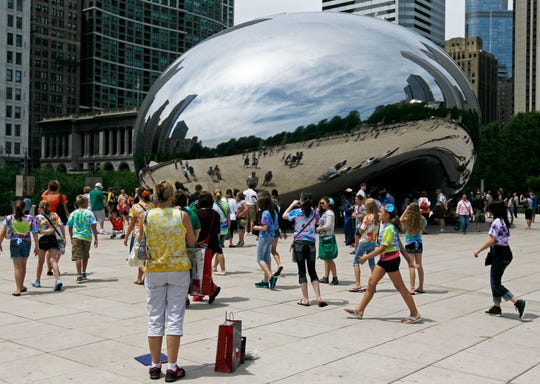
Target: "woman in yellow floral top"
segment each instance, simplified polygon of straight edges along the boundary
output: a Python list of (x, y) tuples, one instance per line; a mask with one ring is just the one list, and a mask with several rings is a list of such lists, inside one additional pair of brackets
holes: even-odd
[(145, 287), (147, 295), (147, 307), (149, 316), (148, 329), (148, 340), (152, 361), (149, 371), (150, 379), (158, 379), (161, 375), (161, 348), (163, 336), (166, 333), (168, 365), (165, 378), (168, 383), (185, 376), (185, 370), (177, 366), (177, 358), (182, 334), (187, 295), (190, 282), (190, 273), (191, 265), (186, 250), (186, 243), (194, 246), (196, 238), (188, 215), (173, 206), (175, 195), (175, 190), (172, 184), (166, 180), (154, 185), (154, 196), (157, 201), (157, 207), (148, 211), (145, 216), (144, 224), (147, 246), (150, 256), (146, 265)]

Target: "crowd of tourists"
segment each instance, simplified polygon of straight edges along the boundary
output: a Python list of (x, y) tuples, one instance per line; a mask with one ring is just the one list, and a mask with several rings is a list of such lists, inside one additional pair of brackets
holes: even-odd
[[(348, 291), (364, 293), (357, 306), (344, 309), (353, 318), (362, 319), (377, 290), (377, 284), (387, 274), (410, 312), (401, 322), (408, 324), (420, 322), (422, 317), (415, 304), (414, 295), (425, 293), (423, 257), (423, 240), (428, 223), (437, 222), (442, 233), (446, 230), (446, 223), (454, 221), (458, 230), (465, 234), (470, 220), (480, 223), (481, 214), (492, 219), (486, 242), (473, 253), (475, 257), (489, 248), (490, 281), (494, 304), (485, 312), (500, 316), (502, 299), (512, 301), (521, 319), (525, 314), (526, 302), (515, 297), (501, 282), (505, 270), (513, 259), (509, 244), (510, 230), (519, 205), (524, 206), (528, 229), (534, 221), (537, 197), (533, 194), (505, 196), (502, 190), (495, 199), (489, 194), (462, 195), (454, 209), (441, 190), (436, 190), (433, 204), (425, 191), (407, 197), (399, 209), (391, 192), (381, 188), (369, 191), (363, 182), (357, 191), (347, 187), (339, 204), (329, 195), (314, 201), (312, 193), (304, 192), (282, 211), (278, 191), (257, 190), (258, 179), (254, 173), (246, 181), (248, 188), (206, 191), (199, 184), (191, 194), (167, 181), (156, 182), (152, 189), (140, 187), (130, 196), (122, 189), (117, 196), (112, 188), (105, 192), (101, 183), (82, 189), (75, 201), (76, 209), (69, 213), (66, 196), (61, 194), (58, 181), (52, 180), (42, 195), (35, 215), (31, 215), (24, 201), (15, 202), (12, 214), (5, 217), (0, 230), (0, 252), (4, 238), (9, 240), (9, 248), (14, 270), (15, 289), (12, 294), (19, 297), (29, 289), (25, 286), (26, 266), (31, 249), (38, 258), (36, 273), (30, 286), (40, 290), (44, 265), (48, 268), (47, 274), (55, 277), (53, 291), (63, 291), (59, 264), (69, 236), (72, 260), (75, 264), (77, 285), (86, 283), (90, 250), (99, 246), (99, 235), (105, 235), (104, 224), (107, 217), (113, 227), (112, 239), (119, 233), (129, 255), (130, 264), (138, 267), (135, 284), (144, 285), (147, 297), (148, 323), (148, 343), (152, 360), (149, 370), (150, 379), (162, 377), (160, 356), (163, 336), (167, 336), (168, 367), (164, 376), (168, 383), (185, 376), (185, 370), (176, 365), (186, 308), (192, 301), (213, 303), (221, 292), (213, 277), (227, 275), (225, 248), (244, 247), (246, 235), (256, 236), (257, 244), (254, 260), (261, 271), (261, 280), (253, 283), (256, 288), (275, 290), (284, 267), (277, 246), (279, 240), (287, 237), (288, 222), (292, 227), (292, 257), (296, 264), (301, 297), (296, 304), (303, 306), (328, 306), (321, 293), (321, 284), (340, 285), (335, 259), (339, 254), (335, 233), (336, 223), (343, 221), (346, 247), (350, 245), (355, 283)], [(400, 272), (401, 255), (408, 264), (408, 288)], [(321, 276), (316, 269), (316, 257), (324, 261), (324, 271)], [(362, 266), (368, 262), (368, 279), (362, 277)], [(308, 287), (308, 275), (315, 299), (311, 302)]]

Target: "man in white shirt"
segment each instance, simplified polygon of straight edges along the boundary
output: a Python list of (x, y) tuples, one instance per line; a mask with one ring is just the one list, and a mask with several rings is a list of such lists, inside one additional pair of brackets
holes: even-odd
[(251, 232), (253, 226), (256, 219), (257, 207), (256, 209), (257, 197), (257, 193), (254, 189), (257, 184), (250, 183), (245, 191), (243, 191), (245, 201), (248, 208), (248, 212), (247, 225), (246, 232)]
[(367, 197), (366, 193), (367, 185), (365, 183), (361, 183), (360, 185), (360, 189), (359, 190), (356, 194), (357, 196), (362, 195), (365, 201)]

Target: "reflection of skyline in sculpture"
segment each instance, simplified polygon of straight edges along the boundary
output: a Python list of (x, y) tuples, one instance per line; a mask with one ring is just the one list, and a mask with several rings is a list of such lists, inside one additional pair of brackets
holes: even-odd
[[(254, 135), (264, 137), (277, 132), (288, 131), (338, 115), (343, 117), (352, 110), (358, 110), (363, 119), (367, 118), (376, 106), (399, 102), (407, 99), (404, 89), (411, 74), (419, 76), (424, 80), (435, 101), (449, 101), (447, 106), (465, 108), (468, 102), (444, 95), (449, 89), (441, 89), (441, 85), (460, 88), (461, 79), (450, 74), (452, 62), (445, 61), (446, 54), (433, 44), (405, 28), (362, 16), (327, 13), (280, 14), (245, 26), (241, 25), (212, 37), (187, 52), (167, 69), (149, 93), (141, 109), (145, 121), (138, 124), (143, 127), (158, 114), (161, 126), (167, 120), (167, 132), (176, 125), (175, 119), (183, 120), (190, 129), (187, 137), (197, 135), (204, 146), (214, 146), (233, 137)], [(198, 95), (182, 111), (181, 116), (174, 116), (171, 110), (182, 95)], [(402, 51), (415, 60), (403, 60)], [(161, 109), (168, 100), (171, 104)], [(219, 120), (219, 129), (214, 128)]]
[[(263, 138), (315, 124), (323, 120), (330, 121), (336, 116), (344, 117), (356, 110), (364, 122), (380, 106), (399, 106), (414, 98), (447, 108), (478, 111), (477, 101), (464, 75), (443, 50), (424, 38), (402, 27), (368, 17), (335, 13), (301, 13), (276, 15), (237, 26), (214, 36), (188, 51), (167, 69), (156, 82), (143, 102), (136, 126), (134, 145), (136, 159), (167, 151), (167, 139), (182, 137), (189, 139), (194, 137), (205, 146), (213, 146), (234, 139), (251, 136)], [(441, 140), (434, 148), (413, 150), (415, 158), (434, 164), (445, 161), (445, 170), (437, 173), (439, 179), (452, 179), (443, 183), (452, 187), (463, 184), (462, 172), (448, 176), (453, 160), (456, 149), (443, 148), (449, 141)], [(397, 152), (387, 157), (382, 157), (369, 167), (379, 174), (385, 170), (379, 167), (399, 155), (404, 161), (407, 151), (414, 149), (390, 141), (388, 147), (368, 156), (359, 153), (348, 159), (351, 166), (399, 147)], [(283, 191), (278, 172), (273, 172), (273, 179), (283, 193), (312, 185), (322, 170), (315, 177), (298, 185), (287, 185)], [(462, 163), (459, 157), (474, 158), (474, 151), (467, 147), (458, 151), (457, 163)], [(365, 136), (365, 140), (380, 140), (377, 130), (385, 130), (384, 125)], [(458, 126), (467, 135), (472, 127)], [(325, 169), (343, 159), (322, 165)], [(299, 183), (301, 178), (289, 175)], [(395, 122), (383, 120), (380, 124)], [(392, 163), (392, 169), (400, 165)]]
[(418, 75), (411, 74), (407, 79), (408, 85), (403, 89), (407, 97), (407, 101), (416, 100), (426, 102), (433, 102), (434, 100), (433, 95), (428, 85), (422, 77)]

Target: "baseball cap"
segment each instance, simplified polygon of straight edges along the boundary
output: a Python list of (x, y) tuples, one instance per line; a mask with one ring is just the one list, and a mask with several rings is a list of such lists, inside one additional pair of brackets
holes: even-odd
[(98, 188), (103, 188), (103, 185), (102, 184), (98, 182), (98, 183), (95, 184), (95, 187)]
[(346, 192), (350, 192), (349, 193), (354, 191), (350, 188), (348, 188), (344, 191)]

